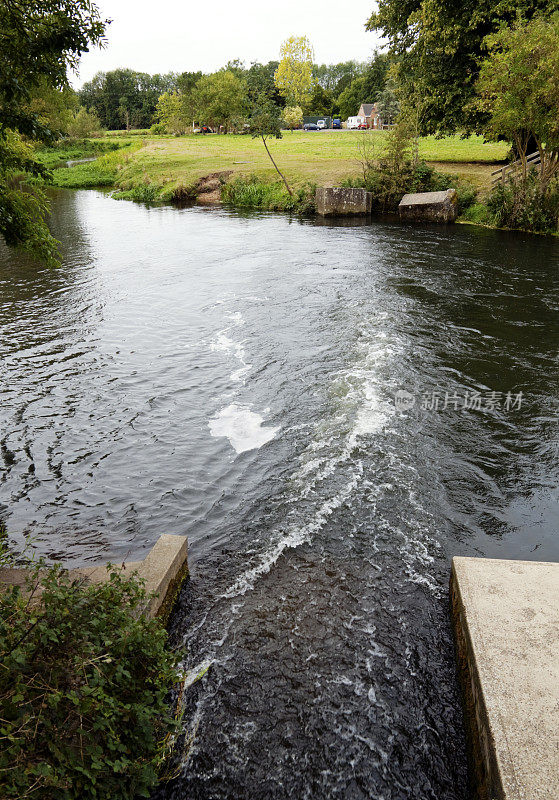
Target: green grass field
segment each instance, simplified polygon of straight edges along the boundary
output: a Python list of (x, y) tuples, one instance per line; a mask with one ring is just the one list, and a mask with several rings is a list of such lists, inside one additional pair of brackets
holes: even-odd
[[(191, 186), (200, 178), (211, 173), (228, 171), (241, 175), (255, 175), (264, 180), (278, 178), (261, 141), (245, 135), (191, 135), (177, 138), (161, 137), (144, 137), (142, 144), (119, 170), (116, 185), (127, 190), (144, 183), (169, 188), (177, 186)], [(275, 159), (289, 181), (296, 187), (308, 182), (324, 185), (331, 185), (360, 172), (358, 142), (366, 135), (380, 150), (386, 134), (382, 132), (331, 132), (285, 132), (282, 140), (269, 140), (269, 146)], [(439, 139), (427, 137), (420, 140), (420, 155), (429, 162), (436, 162), (441, 168), (467, 177), (481, 188), (496, 163), (505, 160), (510, 147), (505, 143), (485, 143), (481, 137), (473, 136), (465, 140), (456, 136)]]

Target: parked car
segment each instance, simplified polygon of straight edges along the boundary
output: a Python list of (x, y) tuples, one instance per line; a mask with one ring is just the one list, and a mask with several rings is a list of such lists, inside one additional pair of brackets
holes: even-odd
[(358, 126), (358, 130), (367, 130), (368, 128), (368, 127), (367, 123), (360, 123)]
[(208, 126), (204, 126), (206, 125), (202, 126), (201, 125), (200, 132), (204, 134), (210, 133), (213, 133), (213, 130)]
[(332, 127), (335, 129), (340, 129), (342, 128), (342, 124), (341, 119), (335, 118), (334, 118), (332, 123)]
[(317, 124), (313, 123), (306, 123), (304, 126), (304, 130), (307, 131), (314, 131), (319, 130), (319, 128)]
[(318, 129), (323, 130), (327, 128), (326, 121), (322, 119), (320, 119), (317, 121), (317, 125)]

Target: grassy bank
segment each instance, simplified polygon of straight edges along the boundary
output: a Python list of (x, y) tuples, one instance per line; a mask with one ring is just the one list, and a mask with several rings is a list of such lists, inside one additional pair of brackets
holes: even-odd
[(98, 138), (94, 139), (62, 140), (57, 146), (38, 149), (36, 153), (37, 159), (49, 169), (65, 168), (67, 162), (85, 158), (96, 157), (129, 146), (130, 140), (123, 139), (116, 141), (105, 138)]
[(53, 170), (49, 184), (63, 188), (84, 188), (113, 187), (117, 183), (119, 172), (127, 162), (134, 151), (140, 147), (140, 143), (127, 141), (112, 142), (92, 140), (93, 148), (89, 149), (76, 145), (63, 150), (64, 155), (63, 164), (70, 160), (94, 157), (94, 161), (56, 168), (56, 164), (52, 164), (56, 151), (52, 153), (46, 151), (42, 153), (45, 165)]
[[(54, 185), (67, 188), (113, 187), (117, 198), (148, 202), (189, 200), (196, 196), (201, 180), (208, 175), (223, 175), (222, 201), (238, 207), (293, 211), (306, 214), (312, 211), (314, 187), (318, 185), (338, 185), (360, 179), (360, 145), (366, 140), (375, 152), (381, 151), (387, 133), (381, 132), (307, 132), (286, 132), (281, 140), (270, 140), (270, 149), (294, 191), (293, 197), (285, 192), (260, 140), (241, 135), (136, 136), (125, 135), (106, 137), (44, 153), (45, 163), (51, 165), (57, 157), (66, 160), (100, 154), (95, 161), (54, 170), (52, 181)], [(441, 139), (425, 137), (420, 140), (420, 156), (441, 171), (455, 175), (458, 181), (468, 181), (483, 196), (489, 188), (491, 171), (506, 158), (509, 148), (506, 143), (485, 143), (481, 137), (473, 136), (466, 139), (454, 136)]]
[[(231, 172), (234, 177), (241, 175), (254, 175), (264, 182), (275, 182), (278, 176), (269, 160), (260, 140), (241, 135), (209, 136), (192, 135), (178, 138), (149, 137), (143, 140), (143, 144), (119, 172), (117, 187), (128, 192), (141, 185), (150, 185), (167, 197), (177, 188), (191, 187), (203, 176), (218, 172)], [(360, 171), (358, 145), (365, 135), (380, 148), (386, 134), (382, 132), (336, 132), (332, 133), (296, 131), (292, 133), (287, 132), (282, 139), (270, 141), (270, 149), (289, 182), (297, 189), (311, 182), (318, 185), (335, 185), (345, 178), (358, 175)], [(437, 139), (425, 136), (420, 143), (420, 156), (435, 164), (452, 164), (452, 172), (471, 178), (479, 189), (487, 182), (494, 163), (505, 160), (509, 148), (507, 144), (484, 143), (481, 137)]]

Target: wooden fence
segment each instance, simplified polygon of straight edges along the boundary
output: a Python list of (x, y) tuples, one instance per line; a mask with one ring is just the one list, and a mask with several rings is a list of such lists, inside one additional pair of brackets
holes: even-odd
[[(500, 168), (492, 173), (492, 189), (501, 182), (504, 186), (508, 177), (514, 177), (522, 168), (522, 160), (518, 160), (501, 168)], [(527, 156), (526, 161), (528, 169), (530, 169), (542, 163), (539, 151), (537, 151)]]

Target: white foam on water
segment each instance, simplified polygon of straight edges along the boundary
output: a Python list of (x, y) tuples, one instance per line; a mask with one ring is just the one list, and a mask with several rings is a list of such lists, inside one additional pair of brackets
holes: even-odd
[(262, 560), (254, 567), (244, 572), (230, 588), (223, 593), (222, 597), (228, 598), (244, 594), (249, 590), (253, 589), (257, 579), (263, 575), (267, 574), (285, 551), (296, 548), (302, 544), (311, 541), (313, 536), (317, 534), (324, 526), (334, 510), (340, 507), (351, 495), (360, 480), (357, 473), (352, 475), (349, 481), (338, 494), (322, 503), (308, 522), (302, 526), (293, 526), (286, 535), (282, 536), (263, 556)]
[(274, 438), (280, 429), (279, 427), (263, 427), (264, 418), (247, 407), (233, 403), (218, 412), (208, 423), (211, 435), (216, 438), (226, 437), (237, 454), (259, 448)]
[[(241, 366), (232, 372), (230, 377), (233, 382), (244, 382), (244, 379), (253, 366), (246, 361), (246, 354), (242, 342), (236, 342), (227, 335), (231, 328), (225, 328), (217, 333), (210, 343), (210, 349), (213, 351), (230, 353), (240, 362)], [(236, 325), (244, 324), (244, 321), (240, 322), (235, 322)]]

